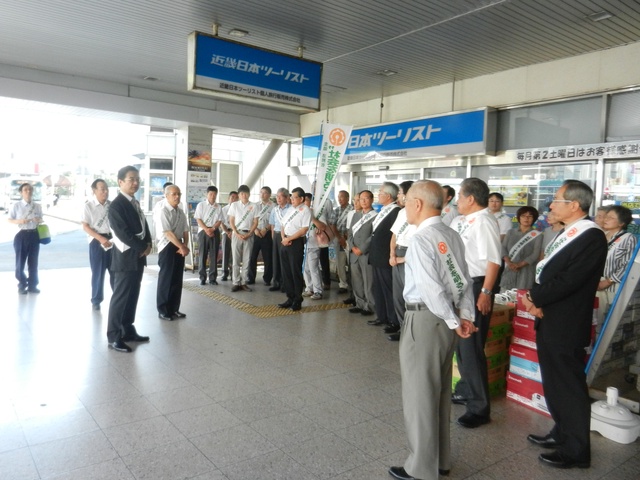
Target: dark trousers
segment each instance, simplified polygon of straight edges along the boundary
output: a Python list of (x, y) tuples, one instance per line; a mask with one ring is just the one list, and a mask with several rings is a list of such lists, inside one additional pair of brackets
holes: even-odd
[(289, 300), (295, 304), (301, 304), (303, 299), (302, 294), (304, 286), (303, 267), (304, 247), (305, 241), (302, 237), (292, 241), (291, 246), (281, 246), (281, 253), (283, 272), (283, 281), (286, 294)]
[(158, 264), (160, 268), (158, 276), (157, 297), (157, 308), (159, 313), (168, 316), (173, 314), (179, 310), (181, 300), (185, 259), (182, 255), (178, 254), (178, 250), (176, 246), (170, 243), (158, 253)]
[(261, 251), (264, 265), (264, 270), (263, 279), (265, 283), (270, 283), (273, 277), (273, 241), (270, 230), (268, 230), (263, 238), (255, 235), (250, 259), (249, 270), (249, 281), (255, 282), (256, 278), (258, 257)]
[(144, 270), (144, 264), (139, 264), (138, 269), (131, 271), (119, 271), (111, 272), (114, 279), (114, 286), (109, 308), (107, 337), (110, 343), (120, 340), (122, 337), (136, 333), (134, 325), (135, 318), (140, 289), (141, 282)]
[(213, 238), (207, 235), (203, 229), (198, 234), (198, 239), (199, 253), (198, 257), (199, 267), (199, 276), (200, 280), (205, 281), (207, 280), (207, 259), (209, 263), (209, 281), (212, 282), (217, 279), (217, 259), (220, 242), (220, 232), (216, 229)]
[[(542, 377), (545, 400), (550, 413), (556, 424), (551, 432), (552, 437), (562, 444), (556, 449), (568, 458), (579, 461), (590, 462), (590, 436), (591, 402), (586, 381), (584, 345), (572, 338), (559, 338), (558, 333), (548, 331), (545, 322), (541, 321), (538, 326), (536, 343)], [(554, 321), (545, 317), (545, 321)]]
[(222, 264), (223, 276), (225, 279), (229, 277), (232, 270), (232, 258), (231, 243), (232, 245), (231, 237), (232, 233), (222, 235), (221, 239), (222, 243)]
[[(38, 262), (40, 245), (37, 230), (20, 230), (16, 235), (14, 239), (14, 248), (16, 256), (15, 272), (15, 276), (19, 283), (19, 288), (24, 289), (35, 289), (39, 283), (38, 274)], [(25, 264), (27, 265), (28, 271), (28, 278), (24, 272)]]
[(324, 247), (319, 249), (320, 253), (320, 265), (322, 273), (322, 282), (324, 286), (330, 286), (331, 282), (330, 270), (329, 253), (329, 247)]
[(283, 284), (282, 274), (281, 251), (282, 244), (281, 246), (282, 237), (280, 232), (274, 231), (274, 236), (272, 244), (272, 256), (273, 278), (274, 286), (282, 286)]
[[(89, 243), (89, 256), (91, 272), (92, 272), (91, 279), (92, 292), (91, 301), (92, 305), (100, 305), (104, 298), (104, 283), (107, 271), (111, 265), (111, 250), (105, 251), (98, 240), (94, 239)], [(114, 276), (110, 273), (110, 283), (112, 291), (114, 287)]]
[[(459, 340), (456, 352), (458, 367), (461, 375), (461, 379), (456, 386), (455, 390), (457, 394), (467, 398), (467, 412), (488, 418), (490, 414), (490, 400), (489, 396), (487, 363), (484, 349), (488, 333), (491, 312), (483, 316), (476, 307), (475, 312), (475, 326), (479, 329), (471, 337)], [(473, 282), (474, 304), (476, 306), (484, 281), (484, 277), (474, 277)]]
[(373, 276), (373, 292), (375, 300), (375, 310), (378, 321), (388, 325), (397, 325), (398, 321), (393, 302), (393, 275), (391, 266), (385, 267), (380, 267), (372, 266)]

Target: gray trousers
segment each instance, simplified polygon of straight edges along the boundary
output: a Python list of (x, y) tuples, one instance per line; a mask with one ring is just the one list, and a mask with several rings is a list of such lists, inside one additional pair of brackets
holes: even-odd
[(337, 269), (337, 274), (339, 281), (339, 288), (347, 289), (349, 286), (347, 267), (348, 255), (338, 244), (336, 253)]
[(254, 239), (254, 235), (243, 241), (233, 234), (232, 240), (233, 276), (233, 285), (242, 285), (248, 283), (249, 266)]
[(399, 355), (401, 371), (403, 410), (409, 446), (409, 455), (403, 466), (409, 475), (424, 480), (438, 480), (438, 469), (449, 470), (451, 466), (450, 451), (450, 427), (452, 360), (457, 338), (455, 331), (449, 329), (446, 323), (427, 310), (406, 312), (399, 347)]
[(356, 301), (356, 307), (371, 312), (375, 311), (375, 304), (372, 287), (373, 281), (373, 271), (371, 266), (368, 262), (368, 253), (358, 256), (352, 253), (350, 255), (351, 278), (354, 297)]

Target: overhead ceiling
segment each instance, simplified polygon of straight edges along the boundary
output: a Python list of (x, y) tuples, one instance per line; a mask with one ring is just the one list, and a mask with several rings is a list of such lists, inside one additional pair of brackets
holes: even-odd
[[(640, 2), (633, 0), (371, 0), (74, 0), (0, 0), (0, 77), (4, 66), (14, 66), (199, 97), (203, 94), (187, 92), (187, 36), (194, 31), (211, 33), (214, 22), (222, 38), (231, 38), (227, 33), (234, 28), (250, 32), (241, 42), (293, 55), (303, 46), (304, 57), (324, 63), (322, 108), (341, 106), (539, 63), (640, 41)], [(595, 23), (587, 16), (605, 11), (612, 17)], [(387, 76), (376, 74), (385, 70), (396, 71), (395, 75)]]

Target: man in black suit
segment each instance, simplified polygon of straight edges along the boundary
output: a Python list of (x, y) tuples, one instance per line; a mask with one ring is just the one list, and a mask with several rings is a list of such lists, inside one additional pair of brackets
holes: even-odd
[(122, 352), (131, 352), (131, 348), (124, 341), (141, 342), (149, 341), (149, 337), (139, 335), (134, 326), (135, 317), (141, 282), (147, 257), (151, 251), (152, 242), (149, 228), (139, 204), (134, 195), (139, 190), (140, 179), (138, 170), (132, 166), (125, 166), (118, 171), (119, 194), (111, 204), (108, 215), (114, 246), (112, 256), (111, 270), (114, 277), (114, 286), (109, 309), (107, 335), (110, 349)]
[(396, 203), (399, 190), (398, 186), (391, 182), (384, 182), (378, 191), (378, 202), (383, 205), (380, 211), (373, 221), (372, 227), (373, 229), (369, 254), (369, 263), (372, 267), (373, 275), (373, 280), (372, 284), (375, 301), (376, 320), (367, 322), (371, 325), (386, 325), (384, 333), (395, 333), (399, 331), (400, 327), (393, 302), (393, 291), (392, 268), (389, 263), (390, 255), (390, 243), (392, 236), (391, 228), (396, 220), (399, 211), (399, 207)]
[(591, 409), (585, 371), (585, 348), (590, 342), (594, 297), (606, 261), (607, 243), (604, 233), (588, 217), (588, 212), (593, 199), (593, 191), (585, 184), (576, 180), (567, 180), (557, 192), (551, 204), (551, 209), (557, 219), (566, 225), (546, 250), (544, 259), (539, 262), (536, 269), (536, 282), (524, 300), (525, 306), (536, 318), (537, 346), (545, 399), (555, 424), (550, 433), (544, 436), (529, 435), (528, 440), (544, 448), (555, 448), (555, 452), (542, 454), (538, 457), (544, 464), (558, 468), (588, 468), (590, 464), (590, 440), (589, 436)]

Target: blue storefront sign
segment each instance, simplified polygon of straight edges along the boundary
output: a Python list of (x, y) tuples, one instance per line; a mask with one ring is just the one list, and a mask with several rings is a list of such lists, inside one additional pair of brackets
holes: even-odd
[(245, 97), (259, 103), (278, 103), (306, 111), (319, 110), (320, 102), (322, 67), (321, 63), (286, 55), (197, 32), (193, 32), (189, 37), (189, 58), (188, 89), (223, 97)]
[[(487, 154), (487, 121), (488, 109), (482, 109), (477, 111), (457, 113), (408, 121), (353, 129), (345, 155), (346, 162), (385, 160), (395, 160), (455, 155)], [(315, 160), (321, 137), (319, 136), (303, 137), (303, 160), (308, 161)]]

